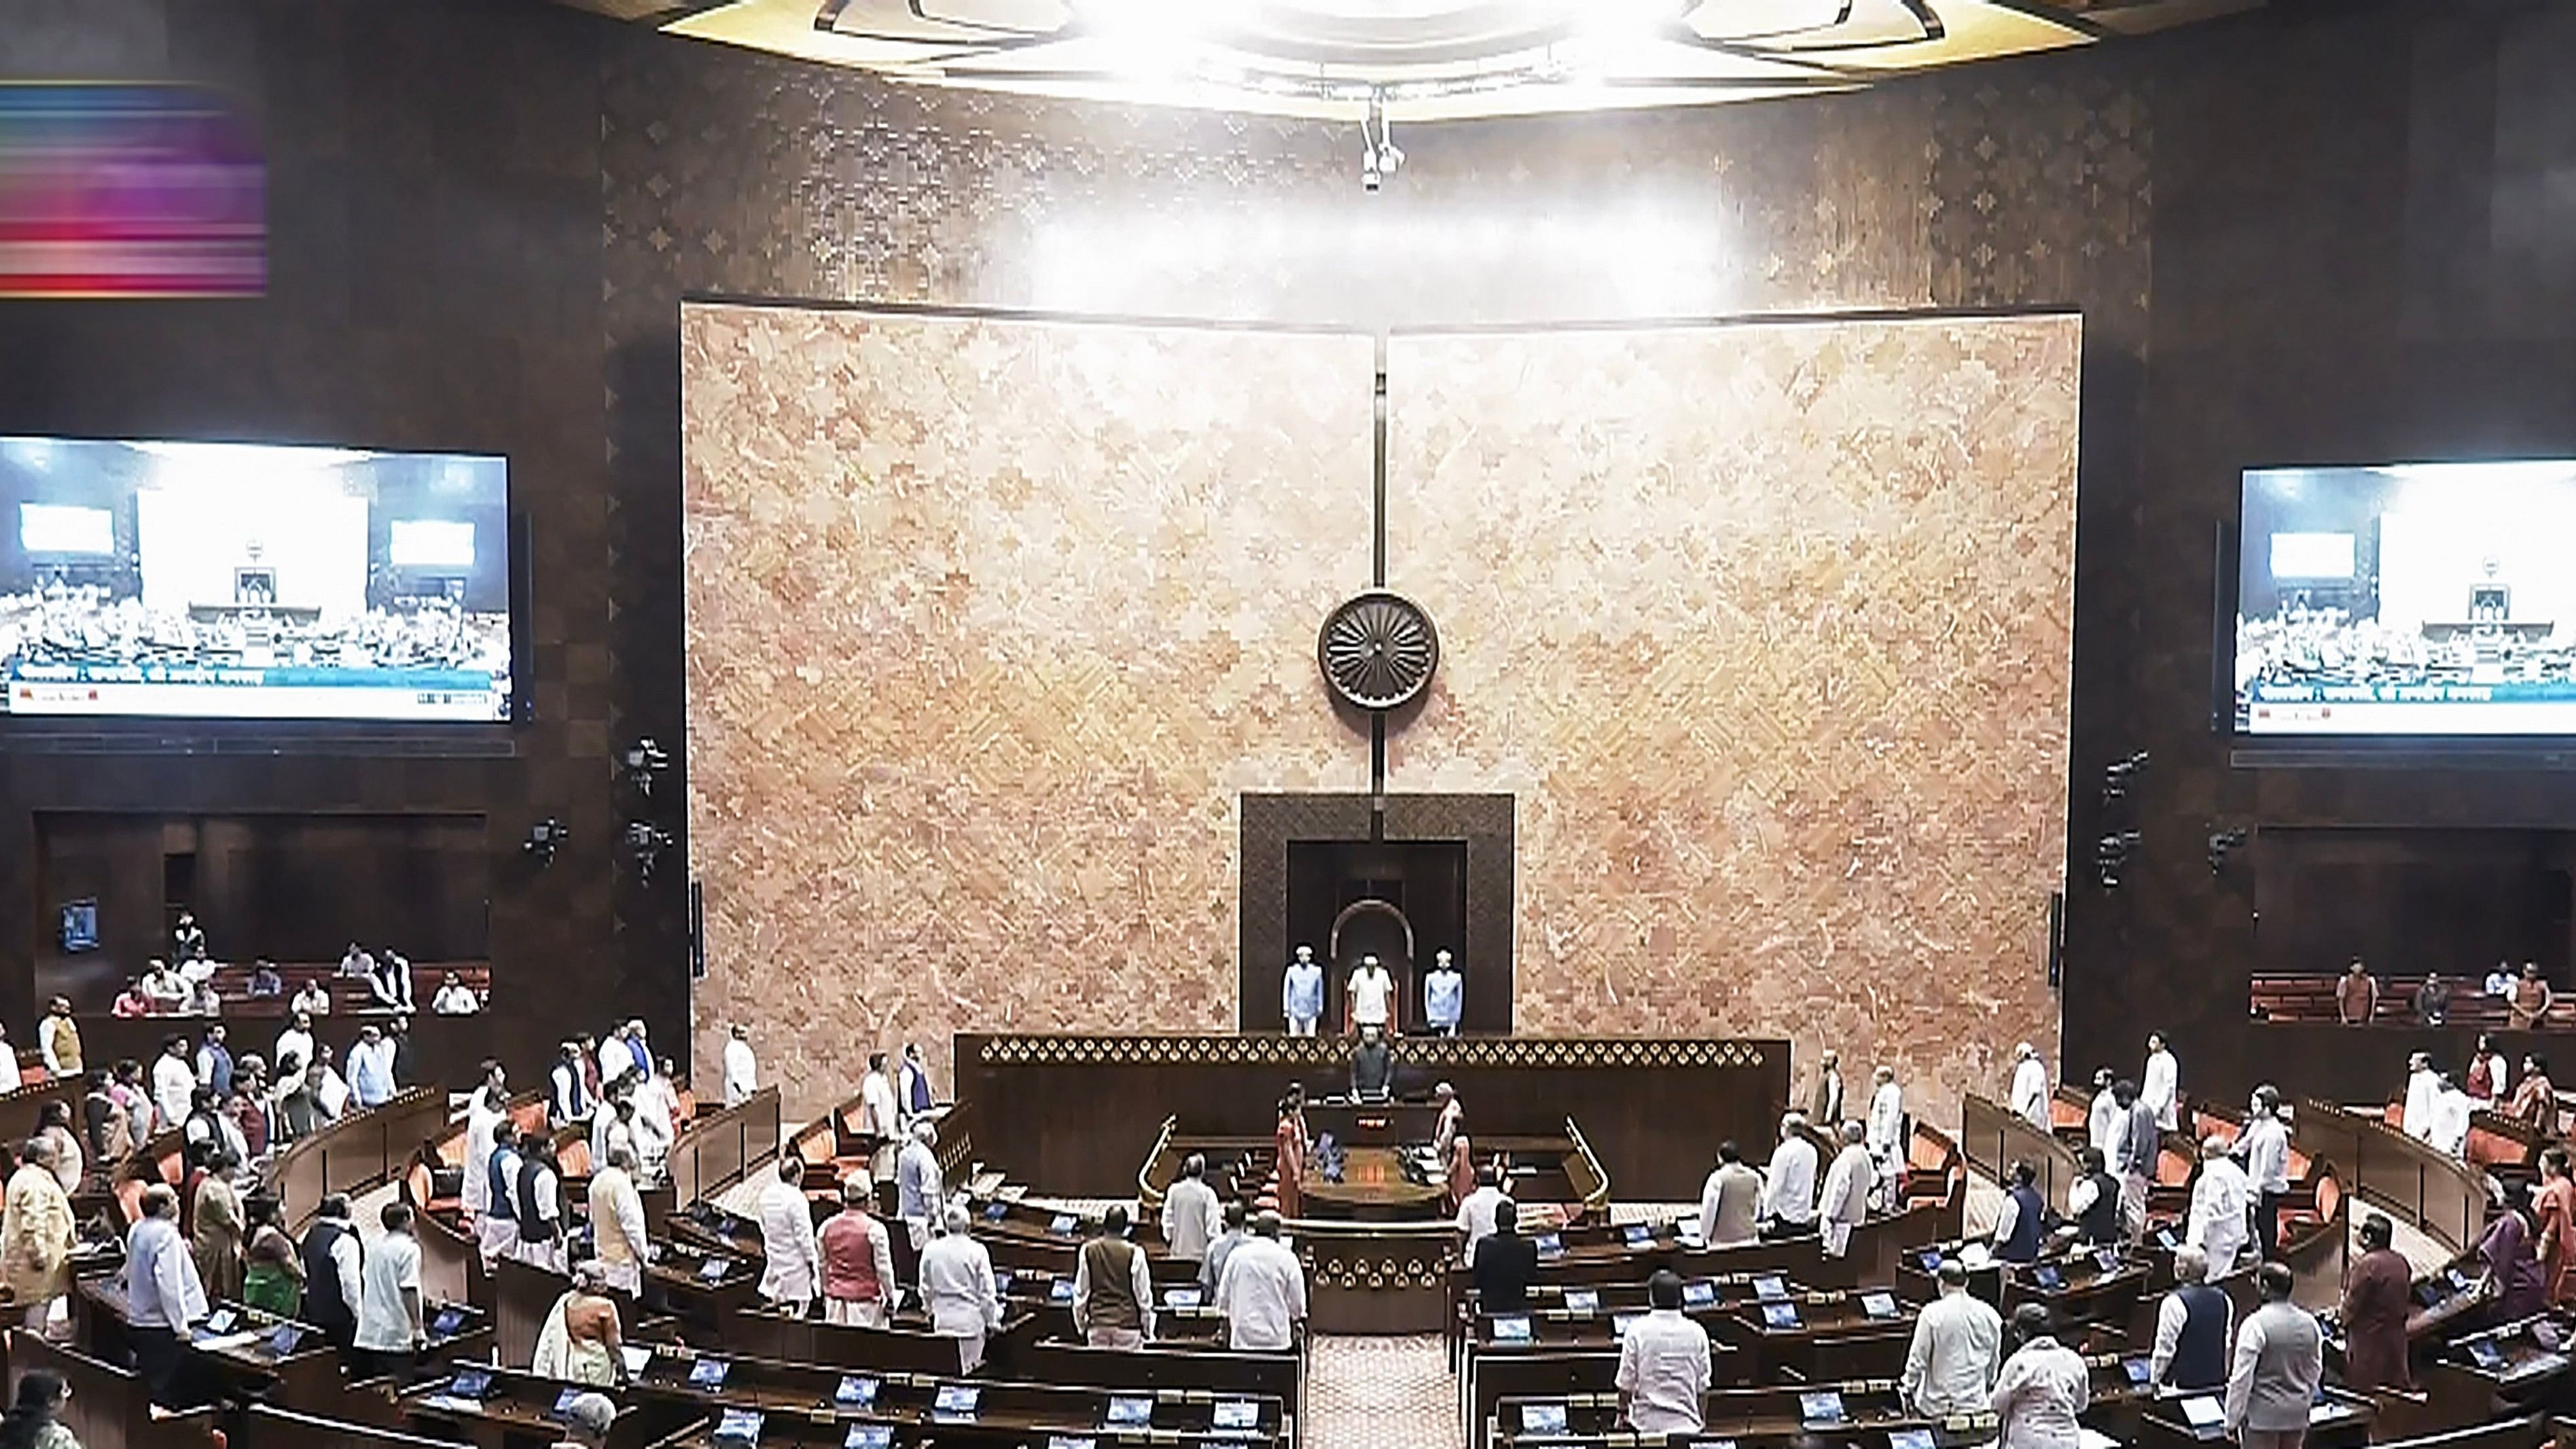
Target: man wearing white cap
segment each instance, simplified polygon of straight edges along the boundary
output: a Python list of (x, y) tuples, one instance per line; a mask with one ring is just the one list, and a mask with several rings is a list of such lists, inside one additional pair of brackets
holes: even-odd
[(1444, 1081), (1437, 1084), (1434, 1090), (1434, 1100), (1438, 1108), (1433, 1143), (1435, 1161), (1445, 1164), (1449, 1159), (1459, 1123), (1463, 1118), (1463, 1105), (1458, 1101), (1452, 1084)]
[(2049, 1093), (2047, 1070), (2030, 1043), (2024, 1042), (2016, 1047), (2016, 1065), (2011, 1087), (2011, 1109), (2044, 1133), (2050, 1130), (2048, 1099)]

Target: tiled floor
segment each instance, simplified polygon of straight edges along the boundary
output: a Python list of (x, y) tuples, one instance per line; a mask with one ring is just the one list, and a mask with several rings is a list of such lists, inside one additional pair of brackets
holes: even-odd
[(1436, 1335), (1398, 1337), (1317, 1336), (1311, 1347), (1306, 1449), (1463, 1449), (1464, 1439), (1458, 1419), (1456, 1381), (1449, 1375), (1442, 1340)]

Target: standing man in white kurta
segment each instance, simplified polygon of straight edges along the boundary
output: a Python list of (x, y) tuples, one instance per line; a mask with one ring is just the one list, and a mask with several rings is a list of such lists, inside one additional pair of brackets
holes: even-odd
[(2147, 1039), (2147, 1055), (2139, 1088), (2139, 1097), (2155, 1115), (2157, 1128), (2164, 1131), (2178, 1130), (2178, 1065), (2160, 1033), (2150, 1033)]
[(1397, 1029), (1395, 1010), (1396, 990), (1391, 976), (1375, 955), (1365, 955), (1351, 975), (1346, 986), (1346, 1031), (1356, 1033), (1362, 1026), (1375, 1025), (1391, 1037)]
[(1867, 1218), (1869, 1194), (1876, 1170), (1864, 1141), (1864, 1129), (1860, 1122), (1845, 1122), (1842, 1131), (1843, 1146), (1828, 1170), (1818, 1212), (1825, 1256), (1839, 1259), (1845, 1254), (1853, 1229)]
[(2050, 1131), (2048, 1071), (2029, 1042), (2023, 1042), (2016, 1047), (2016, 1064), (2011, 1086), (2012, 1111), (2044, 1132)]

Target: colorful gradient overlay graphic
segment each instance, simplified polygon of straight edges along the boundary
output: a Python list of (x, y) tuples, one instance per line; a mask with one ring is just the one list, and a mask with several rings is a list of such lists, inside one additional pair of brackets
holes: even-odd
[(266, 282), (264, 169), (255, 134), (221, 97), (194, 87), (146, 84), (0, 84), (0, 297), (191, 297), (259, 295)]

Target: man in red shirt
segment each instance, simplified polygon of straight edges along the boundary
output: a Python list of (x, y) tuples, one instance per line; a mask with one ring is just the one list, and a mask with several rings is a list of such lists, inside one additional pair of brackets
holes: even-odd
[(865, 1209), (873, 1194), (867, 1177), (853, 1177), (842, 1184), (843, 1209), (825, 1222), (818, 1235), (826, 1322), (881, 1329), (888, 1325), (888, 1304), (894, 1283), (889, 1234)]
[(2379, 982), (2367, 969), (2362, 959), (2356, 956), (2349, 964), (2346, 975), (2338, 981), (2335, 994), (2339, 1021), (2346, 1025), (2368, 1025), (2375, 1016), (2381, 993)]

